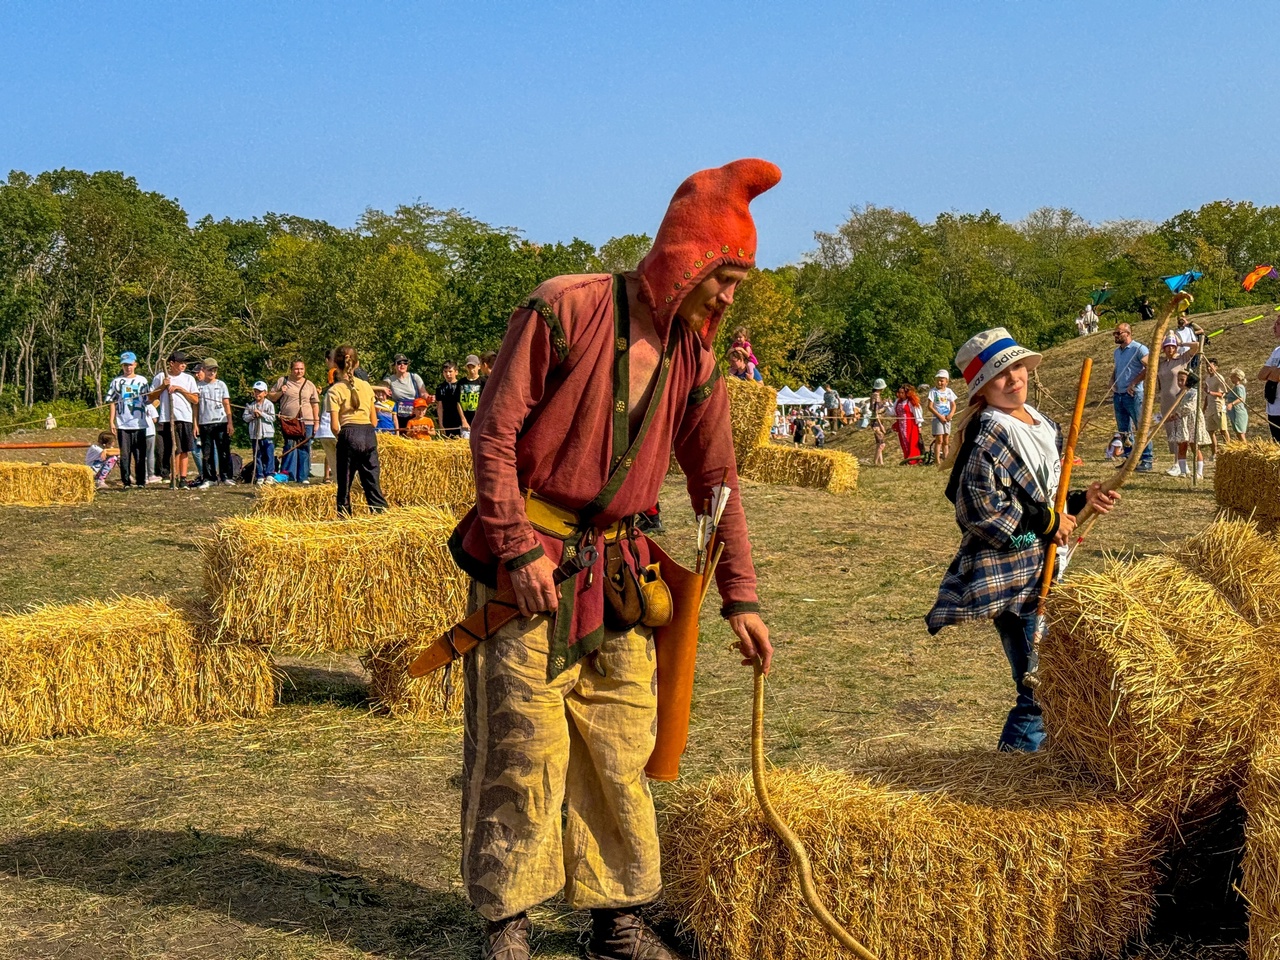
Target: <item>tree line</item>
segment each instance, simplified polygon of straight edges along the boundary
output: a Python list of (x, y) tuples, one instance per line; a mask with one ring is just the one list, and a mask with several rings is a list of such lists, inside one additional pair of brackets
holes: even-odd
[[(118, 172), (59, 170), (30, 175), (14, 170), (0, 187), (0, 412), (58, 400), (100, 404), (122, 350), (134, 350), (147, 371), (175, 348), (217, 357), (234, 390), (284, 371), (295, 356), (318, 368), (327, 349), (342, 341), (358, 345), (369, 369), (380, 369), (398, 351), (411, 356), (416, 370), (433, 373), (443, 361), (498, 347), (511, 310), (542, 280), (559, 274), (626, 270), (634, 267), (652, 243), (648, 234), (625, 234), (597, 247), (580, 239), (537, 244), (517, 229), (486, 224), (460, 211), (414, 202), (389, 212), (369, 209), (349, 228), (286, 214), (192, 222), (179, 203)], [(846, 391), (863, 390), (876, 376), (917, 382), (950, 363), (956, 347), (976, 330), (999, 323), (1040, 349), (1075, 334), (1074, 318), (1094, 290), (1108, 290), (1102, 312), (1132, 319), (1141, 294), (1159, 303), (1159, 277), (1196, 268), (1206, 275), (1196, 286), (1200, 311), (1277, 299), (1276, 280), (1263, 280), (1251, 295), (1239, 288), (1239, 276), (1280, 253), (1280, 208), (1218, 200), (1158, 224), (1124, 220), (1091, 225), (1070, 210), (1044, 208), (1012, 223), (993, 213), (939, 215), (931, 224), (892, 208), (857, 206), (835, 231), (815, 234), (816, 248), (801, 264), (754, 272), (741, 287), (720, 334), (745, 325), (767, 378), (776, 384), (829, 381)]]

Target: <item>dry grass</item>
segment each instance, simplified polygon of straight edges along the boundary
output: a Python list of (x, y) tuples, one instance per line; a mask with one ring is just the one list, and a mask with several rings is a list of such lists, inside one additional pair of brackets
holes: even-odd
[[(300, 521), (315, 520), (338, 520), (336, 490), (335, 484), (310, 485), (306, 486), (295, 484), (267, 484), (260, 488), (252, 503), (252, 513), (257, 516), (266, 516)], [(352, 511), (354, 516), (367, 516), (369, 512), (362, 490), (357, 482), (351, 490)]]
[(817, 449), (770, 443), (758, 447), (752, 452), (741, 472), (742, 476), (762, 483), (781, 484), (820, 489), (835, 494), (851, 493), (857, 489), (859, 469), (858, 459), (850, 454), (835, 450)]
[(1268, 440), (1256, 440), (1245, 443), (1230, 443), (1220, 450), (1216, 463), (1214, 479), (1215, 498), (1220, 506), (1240, 516), (1253, 519), (1265, 530), (1273, 530), (1280, 526), (1280, 446)]
[(93, 503), (95, 494), (94, 472), (85, 464), (51, 463), (0, 462), (0, 505), (36, 507)]
[(462, 617), (468, 580), (455, 566), (445, 544), (455, 524), (452, 512), (441, 508), (412, 507), (368, 517), (339, 521), (294, 521), (271, 517), (233, 518), (220, 523), (213, 538), (203, 543), (205, 587), (214, 613), (218, 638), (265, 645), (278, 652), (309, 654), (371, 649), (409, 637), (431, 637)]
[(24, 613), (0, 617), (0, 742), (10, 744), (57, 736), (123, 731), (149, 726), (262, 716), (275, 704), (275, 686), (268, 658), (257, 648), (206, 642), (191, 618), (163, 601), (145, 597), (125, 597), (109, 603), (92, 601), (76, 605), (40, 607)]
[(1246, 836), (1241, 890), (1249, 905), (1249, 960), (1280, 960), (1280, 738), (1273, 734), (1258, 750), (1253, 760), (1248, 782), (1241, 801), (1247, 813)]
[[(1056, 772), (1047, 756), (971, 752), (929, 756), (904, 755), (852, 774), (820, 768), (773, 772), (770, 791), (810, 851), (817, 881), (835, 915), (882, 960), (1011, 960), (1113, 956), (1146, 926), (1154, 904), (1156, 847), (1150, 822), (1111, 794)], [(696, 934), (708, 960), (832, 960), (848, 956), (818, 925), (803, 902), (788, 853), (763, 823), (747, 778), (726, 774), (683, 788), (663, 805), (666, 894), (672, 909)]]
[(380, 484), (389, 504), (393, 506), (445, 506), (459, 517), (466, 513), (475, 502), (476, 495), (474, 474), (469, 443), (449, 440), (430, 441), (409, 439), (392, 435), (379, 435), (378, 442), (380, 469)]
[(730, 405), (730, 412), (737, 469), (741, 472), (748, 457), (756, 448), (769, 443), (774, 414), (776, 410), (776, 391), (764, 385), (727, 376), (725, 382)]
[(1170, 557), (1152, 556), (1132, 562), (1110, 564), (1100, 573), (1069, 576), (1051, 597), (1051, 628), (1042, 650), (1042, 701), (1052, 752), (1108, 781), (1137, 807), (1175, 820), (1211, 815), (1242, 780), (1259, 724), (1260, 711), (1276, 685), (1276, 672), (1266, 633), (1245, 620), (1217, 590)]

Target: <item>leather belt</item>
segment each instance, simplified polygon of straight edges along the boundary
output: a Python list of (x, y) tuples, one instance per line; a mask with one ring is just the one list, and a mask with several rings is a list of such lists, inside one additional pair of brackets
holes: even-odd
[[(576, 511), (561, 506), (538, 495), (531, 490), (525, 492), (525, 505), (526, 517), (534, 529), (563, 541), (573, 539), (585, 529)], [(607, 541), (615, 541), (626, 535), (628, 525), (626, 520), (620, 520), (609, 526), (597, 530), (597, 535)]]

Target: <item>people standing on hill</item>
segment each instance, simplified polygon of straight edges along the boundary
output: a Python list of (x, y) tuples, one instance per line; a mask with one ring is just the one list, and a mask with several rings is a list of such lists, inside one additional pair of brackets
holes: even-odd
[(330, 424), (336, 438), (337, 509), (339, 516), (350, 516), (352, 511), (350, 498), (352, 482), (358, 477), (370, 512), (379, 513), (387, 509), (387, 502), (381, 490), (376, 430), (377, 417), (373, 389), (366, 381), (357, 377), (358, 356), (354, 346), (342, 345), (333, 351), (336, 372), (335, 381), (329, 392)]
[(231, 485), (235, 483), (231, 458), (232, 414), (229, 390), (226, 384), (218, 378), (218, 365), (215, 359), (207, 358), (201, 362), (204, 378), (198, 389), (200, 398), (198, 410), (198, 435), (203, 455), (203, 465), (201, 487), (206, 489), (220, 480), (224, 485)]
[(105, 401), (113, 405), (112, 425), (120, 452), (119, 459), (122, 486), (127, 490), (130, 486), (141, 487), (147, 482), (147, 420), (146, 411), (149, 382), (137, 373), (137, 358), (131, 350), (120, 354), (121, 374), (110, 382)]
[(1138, 303), (1138, 311), (1142, 321), (1151, 321), (1155, 316), (1155, 312), (1147, 296), (1142, 296)]
[(1010, 709), (997, 745), (1002, 751), (1036, 751), (1045, 739), (1040, 706), (1025, 681), (1034, 637), (1038, 590), (1049, 544), (1065, 545), (1075, 527), (1075, 517), (1086, 504), (1105, 514), (1120, 498), (1118, 493), (1103, 492), (1100, 482), (1068, 495), (1066, 512), (1059, 514), (1053, 509), (1061, 472), (1057, 425), (1026, 402), (1029, 375), (1042, 360), (1040, 355), (1018, 344), (1005, 329), (997, 327), (976, 335), (962, 346), (955, 359), (968, 384), (969, 405), (957, 425), (959, 447), (952, 463), (945, 495), (955, 504), (957, 522), (963, 538), (940, 586), (936, 602), (925, 618), (929, 634), (935, 635), (946, 625), (991, 619), (1000, 638), (1016, 688), (1016, 704)]
[(276, 414), (274, 405), (268, 396), (268, 387), (265, 381), (258, 380), (253, 385), (253, 399), (245, 408), (242, 415), (247, 424), (254, 456), (254, 477), (257, 485), (261, 485), (269, 481), (274, 482), (275, 465), (274, 446), (274, 425)]
[(1207, 358), (1207, 372), (1202, 380), (1203, 396), (1203, 415), (1211, 442), (1211, 459), (1215, 461), (1218, 453), (1220, 439), (1225, 443), (1229, 438), (1229, 426), (1226, 412), (1225, 399), (1228, 387), (1226, 380), (1219, 372), (1217, 358)]
[[(1184, 313), (1180, 313), (1177, 318), (1176, 327), (1172, 332), (1180, 344), (1178, 354), (1183, 355), (1187, 353), (1189, 345), (1198, 343), (1205, 332), (1201, 326), (1191, 321), (1188, 315)], [(1193, 371), (1199, 364), (1198, 360), (1190, 366)]]
[(935, 386), (930, 389), (927, 395), (927, 401), (931, 417), (931, 444), (928, 463), (948, 458), (953, 416), (958, 397), (949, 387), (949, 371), (941, 368), (935, 376)]
[(1189, 476), (1185, 457), (1186, 447), (1191, 440), (1189, 433), (1185, 439), (1180, 439), (1183, 433), (1190, 430), (1190, 426), (1175, 428), (1177, 409), (1183, 400), (1188, 380), (1184, 378), (1179, 385), (1178, 373), (1190, 373), (1193, 363), (1200, 351), (1199, 341), (1194, 341), (1189, 345), (1185, 345), (1172, 330), (1162, 341), (1162, 352), (1157, 371), (1157, 381), (1160, 393), (1161, 423), (1164, 427), (1171, 451), (1178, 457), (1177, 462), (1166, 472), (1170, 477)]
[(1249, 414), (1246, 404), (1247, 395), (1246, 384), (1246, 376), (1244, 370), (1240, 368), (1235, 368), (1230, 373), (1230, 386), (1227, 393), (1226, 402), (1227, 415), (1231, 432), (1236, 440), (1245, 441), (1247, 437)]
[[(1264, 383), (1264, 396), (1270, 434), (1273, 441), (1280, 443), (1280, 345), (1273, 350), (1268, 359), (1258, 372), (1257, 379)], [(1280, 340), (1280, 314), (1278, 314), (1273, 324), (1273, 335)]]
[(833, 433), (837, 430), (840, 417), (840, 398), (838, 392), (824, 383), (822, 390), (824, 415)]
[(470, 430), (470, 422), (461, 409), (461, 386), (457, 379), (457, 365), (451, 361), (446, 361), (442, 366), (443, 382), (436, 388), (437, 421), (440, 435), (447, 439), (461, 439), (463, 428)]
[(300, 358), (291, 361), (289, 377), (280, 377), (268, 395), (276, 407), (281, 430), (283, 451), (281, 470), (291, 481), (306, 484), (310, 482), (310, 452), (311, 442), (319, 423), (320, 411), (320, 397), (318, 389), (307, 377), (305, 363)]
[(178, 487), (186, 486), (188, 459), (194, 444), (194, 408), (199, 402), (198, 384), (193, 376), (186, 372), (187, 356), (181, 351), (172, 351), (166, 362), (166, 371), (156, 374), (152, 381), (149, 399), (159, 399), (159, 471), (162, 479), (168, 479), (171, 471), (175, 472), (173, 479)]
[[(1133, 338), (1130, 324), (1121, 321), (1112, 332), (1114, 341), (1112, 390), (1113, 410), (1117, 429), (1123, 437), (1125, 461), (1131, 455), (1135, 432), (1139, 427), (1145, 391), (1145, 381), (1149, 351), (1148, 347)], [(1141, 472), (1150, 472), (1153, 468), (1154, 458), (1152, 441), (1148, 443), (1141, 454), (1137, 470)]]
[(398, 428), (403, 430), (413, 416), (413, 401), (418, 398), (427, 396), (425, 384), (419, 375), (410, 372), (408, 356), (398, 352), (393, 359), (392, 371), (381, 383), (389, 390), (392, 401), (395, 405), (395, 414)]
[(1177, 446), (1177, 474), (1171, 469), (1168, 475), (1189, 477), (1187, 458), (1188, 450), (1194, 446), (1197, 480), (1203, 477), (1204, 456), (1203, 449), (1211, 443), (1199, 403), (1197, 388), (1190, 383), (1190, 374), (1188, 369), (1177, 369), (1175, 376), (1177, 398), (1173, 407), (1163, 422), (1169, 441)]
[(162, 479), (157, 472), (157, 452), (156, 448), (159, 400), (146, 402), (143, 410), (146, 420), (146, 430), (145, 434), (146, 450), (146, 484), (152, 484), (161, 483)]
[(920, 465), (923, 459), (923, 452), (921, 444), (921, 428), (923, 424), (923, 412), (916, 389), (907, 383), (902, 383), (898, 389), (896, 402), (894, 408), (894, 421), (903, 455), (902, 465)]

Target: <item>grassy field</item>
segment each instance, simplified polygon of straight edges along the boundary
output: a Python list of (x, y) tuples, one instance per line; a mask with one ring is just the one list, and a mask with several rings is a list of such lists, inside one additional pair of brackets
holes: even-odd
[[(478, 932), (457, 877), (460, 732), (394, 722), (370, 713), (358, 661), (345, 659), (284, 661), (282, 704), (268, 720), (44, 742), (0, 750), (0, 957), (450, 958), (477, 956)], [(941, 472), (927, 468), (863, 468), (860, 491), (852, 497), (743, 483), (765, 609), (779, 651), (768, 697), (769, 753), (774, 764), (850, 764), (867, 751), (895, 743), (993, 746), (1012, 693), (1006, 664), (990, 626), (949, 629), (930, 639), (921, 622), (958, 539)], [(251, 494), (241, 487), (191, 492), (104, 490), (92, 506), (35, 510), (1, 508), (0, 608), (137, 592), (197, 597), (200, 579), (198, 541), (220, 517), (247, 511)], [(685, 777), (748, 765), (751, 674), (732, 656), (729, 630), (710, 612), (706, 617)], [(1119, 509), (1099, 526), (1075, 562), (1094, 568), (1110, 554), (1161, 552), (1202, 527), (1214, 514), (1211, 489), (1155, 474), (1134, 478)], [(539, 957), (577, 957), (582, 921), (553, 903), (537, 915)], [(1066, 402), (1073, 393), (1080, 349), (1110, 355), (1109, 336), (1074, 342), (1044, 365), (1042, 381)], [(664, 490), (668, 550), (691, 556), (694, 531), (677, 484)], [(1104, 476), (1101, 449), (1110, 431), (1105, 408), (1094, 421), (1078, 483)], [(852, 433), (836, 443), (866, 457), (869, 435)], [(1177, 955), (1230, 956), (1235, 948), (1201, 945)]]

